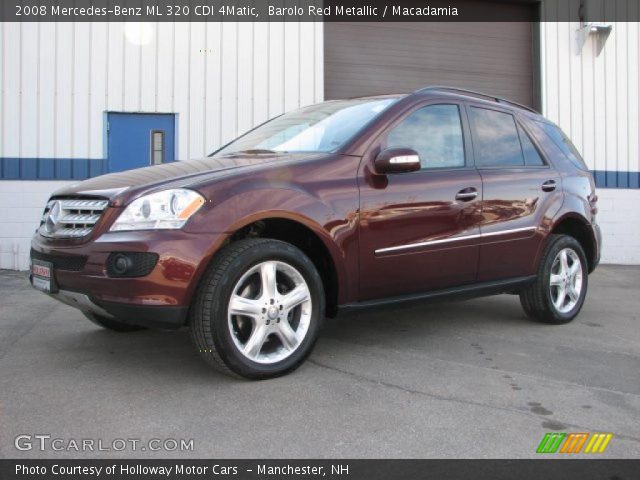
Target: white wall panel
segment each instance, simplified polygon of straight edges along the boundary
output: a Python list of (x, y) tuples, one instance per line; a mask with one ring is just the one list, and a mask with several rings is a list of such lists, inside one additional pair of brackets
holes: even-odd
[[(104, 123), (105, 111), (176, 113), (178, 117), (178, 159), (203, 156), (252, 127), (287, 110), (323, 100), (322, 25), (310, 23), (271, 24), (263, 23), (156, 23), (126, 27), (121, 23), (63, 23), (0, 23), (0, 80), (3, 86), (0, 101), (0, 157), (81, 158), (105, 158)], [(0, 197), (13, 199), (0, 211), (0, 232), (12, 232), (0, 237), (0, 268), (26, 268), (30, 238), (50, 191), (70, 182), (30, 181), (0, 181)]]
[[(640, 172), (640, 131), (639, 95), (640, 89), (639, 65), (640, 35), (638, 23), (613, 22), (610, 35), (599, 55), (594, 35), (589, 38), (580, 51), (575, 33), (581, 25), (577, 22), (554, 22), (541, 24), (541, 52), (543, 113), (550, 119), (559, 124), (579, 149), (590, 169), (603, 172)], [(600, 207), (599, 220), (604, 238), (602, 257), (603, 262), (640, 264), (640, 213), (629, 206), (640, 202), (640, 193), (638, 189), (599, 188)], [(638, 9), (638, 1), (616, 0), (606, 3), (608, 9)], [(577, 2), (547, 0), (544, 8), (576, 8)]]
[(322, 25), (312, 23), (153, 23), (143, 24), (61, 22), (57, 23), (2, 24), (2, 68), (3, 74), (2, 121), (0, 128), (2, 157), (103, 158), (105, 151), (103, 143), (104, 115), (105, 110), (174, 113), (179, 115), (179, 158), (201, 156), (265, 120), (285, 111), (322, 100), (323, 84), (323, 48)]
[(295, 108), (300, 102), (300, 23), (286, 22), (284, 26), (283, 38), (284, 42), (284, 57), (286, 60), (284, 64), (284, 80), (283, 84), (284, 92), (284, 110), (287, 111)]
[(52, 78), (56, 69), (55, 54), (56, 50), (55, 35), (56, 25), (53, 23), (41, 23), (39, 26), (39, 53), (38, 57), (39, 67), (38, 75), (39, 101), (39, 110), (35, 122), (38, 130), (37, 157), (47, 156), (51, 156), (54, 151), (55, 137), (55, 125), (56, 113), (55, 106), (56, 102), (55, 87), (55, 83)]
[[(37, 130), (38, 124), (32, 120), (38, 118), (38, 81), (39, 55), (31, 59), (23, 59), (20, 75), (21, 79), (21, 88), (35, 93), (31, 95), (21, 95), (20, 140), (20, 156), (27, 157), (35, 157), (37, 153)], [(21, 26), (21, 49), (28, 51), (39, 51), (39, 46), (38, 37), (39, 29), (37, 23), (23, 23)]]
[(203, 153), (211, 152), (221, 144), (222, 95), (221, 91), (222, 51), (222, 23), (208, 23), (206, 27), (205, 81), (205, 92), (204, 92), (206, 107), (205, 111), (206, 115), (203, 132), (206, 142), (206, 146)]
[(624, 171), (638, 171), (638, 93), (640, 89), (640, 79), (638, 72), (640, 36), (637, 23), (616, 22), (602, 52), (598, 56), (594, 36), (588, 39), (582, 50), (578, 51), (576, 32), (580, 25), (576, 22), (543, 23), (541, 28), (542, 42), (543, 113), (562, 127), (583, 154), (589, 167), (595, 170)]
[(3, 97), (2, 101), (3, 131), (3, 155), (7, 157), (16, 157), (20, 155), (21, 99), (20, 95), (21, 83), (21, 54), (20, 50), (21, 28), (20, 24), (14, 23), (8, 23), (4, 25), (3, 57)]
[[(54, 56), (56, 67), (53, 75), (55, 100), (55, 119), (54, 128), (55, 132), (53, 157), (68, 158), (73, 157), (72, 142), (74, 130), (73, 105), (73, 78), (75, 69), (73, 51), (74, 44), (73, 39), (73, 33), (74, 23), (58, 22), (56, 26), (55, 38), (56, 48)], [(37, 52), (23, 52), (25, 62)], [(29, 94), (23, 91), (23, 95)]]
[(120, 111), (124, 111), (124, 78), (125, 74), (124, 61), (124, 50), (125, 46), (124, 31), (124, 24), (119, 22), (107, 23), (108, 39), (106, 46), (107, 59), (108, 59), (106, 76), (107, 82), (107, 109), (111, 110)]
[(155, 111), (160, 112), (174, 112), (174, 67), (175, 57), (174, 53), (175, 43), (175, 23), (163, 23), (156, 24), (156, 30), (157, 36), (154, 43), (157, 48), (156, 65), (156, 78), (154, 83)]
[(267, 79), (269, 88), (268, 93), (269, 103), (268, 116), (273, 117), (278, 113), (284, 111), (284, 71), (285, 67), (284, 46), (284, 23), (268, 23), (269, 30), (268, 57), (269, 60), (267, 74)]
[(0, 22), (0, 157), (4, 156), (4, 117), (5, 113), (4, 102), (5, 77), (4, 58), (4, 52), (5, 24)]
[(107, 44), (109, 35), (106, 23), (96, 23), (91, 25), (90, 51), (89, 53), (90, 75), (89, 108), (88, 117), (89, 139), (89, 158), (102, 158), (105, 154), (105, 146), (103, 145), (104, 125), (104, 113), (106, 109), (108, 94), (108, 48)]
[(189, 111), (186, 124), (181, 125), (188, 132), (189, 146), (186, 157), (192, 157), (191, 151), (196, 156), (200, 155), (205, 147), (204, 138), (205, 112), (206, 111), (204, 93), (205, 95), (205, 42), (206, 24), (200, 22), (191, 24), (191, 48), (190, 73), (188, 94), (189, 106)]
[(92, 25), (88, 23), (75, 23), (72, 31), (73, 39), (73, 59), (72, 98), (72, 150), (71, 157), (89, 158), (90, 154), (89, 144), (90, 140), (90, 91), (92, 87), (91, 52)]
[[(268, 79), (269, 65), (269, 24), (265, 23), (256, 23), (254, 26), (254, 34), (253, 43), (254, 51), (253, 74), (253, 91), (252, 95), (253, 101), (253, 125), (261, 124), (269, 118), (269, 83)], [(313, 45), (313, 38), (310, 38), (308, 44), (300, 44), (301, 49), (308, 48), (307, 45)], [(307, 86), (303, 86), (303, 91), (311, 91)], [(313, 65), (310, 73), (313, 75)], [(306, 103), (314, 103), (312, 101)]]
[[(139, 109), (142, 111), (155, 111), (156, 107), (157, 75), (159, 44), (158, 40), (140, 46), (140, 90)], [(146, 26), (153, 35), (157, 35), (158, 24), (154, 24)]]
[(253, 125), (253, 89), (254, 77), (253, 73), (254, 65), (254, 24), (244, 22), (238, 24), (238, 40), (237, 51), (238, 61), (237, 65), (238, 85), (237, 98), (238, 120), (237, 131), (243, 131), (249, 130)]
[(237, 96), (238, 88), (238, 25), (235, 23), (222, 23), (222, 30), (221, 47), (222, 62), (220, 67), (221, 81), (221, 143), (225, 143), (233, 139), (238, 129), (238, 118), (237, 120), (238, 108)]

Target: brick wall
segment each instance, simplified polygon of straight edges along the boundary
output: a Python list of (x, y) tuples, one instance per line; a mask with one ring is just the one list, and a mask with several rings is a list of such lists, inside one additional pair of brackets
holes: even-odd
[(597, 193), (599, 198), (598, 205), (599, 211), (597, 220), (602, 230), (603, 236), (603, 248), (601, 261), (604, 263), (640, 265), (640, 189), (598, 189)]
[(31, 236), (38, 225), (45, 205), (52, 192), (73, 182), (63, 181), (0, 181), (0, 269), (27, 270), (28, 262)]

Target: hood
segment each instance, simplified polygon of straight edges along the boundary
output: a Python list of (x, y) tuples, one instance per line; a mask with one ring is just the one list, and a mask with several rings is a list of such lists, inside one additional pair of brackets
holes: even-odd
[(283, 162), (290, 163), (313, 157), (318, 157), (319, 153), (275, 153), (268, 154), (234, 155), (216, 158), (212, 157), (174, 162), (166, 164), (140, 168), (117, 173), (107, 174), (69, 185), (55, 192), (53, 196), (92, 196), (109, 198), (114, 206), (122, 205), (130, 198), (158, 188), (180, 188), (243, 172), (259, 169), (265, 165), (276, 163), (280, 166)]

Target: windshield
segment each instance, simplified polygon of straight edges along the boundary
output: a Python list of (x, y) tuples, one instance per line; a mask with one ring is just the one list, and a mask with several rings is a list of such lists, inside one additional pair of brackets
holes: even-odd
[(387, 98), (369, 99), (337, 100), (302, 108), (285, 114), (273, 119), (249, 132), (218, 151), (215, 156), (227, 155), (234, 153), (307, 152), (333, 152), (342, 146), (366, 124), (398, 99), (388, 96)]

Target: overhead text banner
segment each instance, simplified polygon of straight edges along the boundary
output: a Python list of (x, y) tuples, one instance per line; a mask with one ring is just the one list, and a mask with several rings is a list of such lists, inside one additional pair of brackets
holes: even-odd
[(134, 22), (180, 22), (184, 21), (207, 22), (291, 22), (295, 21), (340, 22), (408, 22), (489, 21), (493, 22), (568, 21), (600, 22), (607, 21), (636, 21), (640, 18), (638, 8), (639, 0), (621, 0), (615, 1), (591, 0), (393, 0), (388, 2), (380, 0), (88, 0), (2, 0), (0, 8), (0, 21), (25, 22), (83, 22), (87, 21)]

